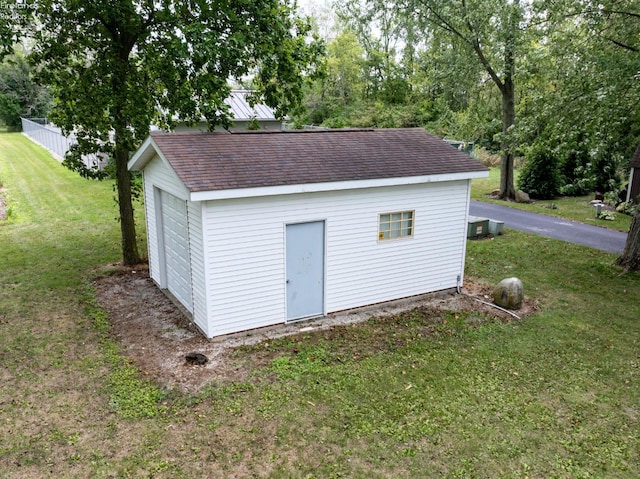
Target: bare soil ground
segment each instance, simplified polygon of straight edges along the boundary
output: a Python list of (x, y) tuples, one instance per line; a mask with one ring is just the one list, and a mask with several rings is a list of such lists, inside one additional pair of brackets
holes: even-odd
[[(518, 320), (511, 314), (491, 306), (491, 288), (467, 279), (460, 294), (452, 293), (422, 296), (329, 315), (323, 318), (240, 333), (213, 340), (207, 340), (168, 297), (158, 289), (149, 277), (147, 265), (128, 268), (112, 264), (112, 272), (95, 280), (98, 302), (109, 315), (111, 333), (121, 342), (124, 354), (148, 377), (164, 388), (192, 392), (196, 392), (212, 381), (242, 380), (248, 376), (252, 369), (265, 363), (264, 353), (246, 357), (240, 362), (233, 359), (233, 351), (239, 347), (250, 346), (284, 336), (323, 331), (324, 337), (329, 332), (334, 335), (343, 326), (367, 320), (373, 317), (390, 317), (414, 308), (442, 311), (474, 312), (483, 317), (496, 318), (506, 322)], [(526, 299), (521, 310), (512, 312), (520, 318), (526, 317), (539, 309), (536, 303)], [(206, 355), (209, 361), (203, 365), (195, 365), (185, 360), (188, 353), (198, 353)]]

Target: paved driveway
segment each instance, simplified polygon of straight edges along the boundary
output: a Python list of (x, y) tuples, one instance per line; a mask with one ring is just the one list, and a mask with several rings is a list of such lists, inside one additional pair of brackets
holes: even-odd
[(469, 215), (482, 217), (504, 222), (505, 227), (566, 241), (594, 248), (613, 253), (622, 253), (628, 234), (596, 226), (588, 225), (541, 214), (533, 213), (513, 208), (475, 201), (471, 201)]

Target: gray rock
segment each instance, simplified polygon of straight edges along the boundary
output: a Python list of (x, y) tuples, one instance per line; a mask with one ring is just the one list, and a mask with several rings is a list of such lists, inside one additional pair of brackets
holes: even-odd
[(520, 308), (524, 299), (523, 286), (522, 282), (517, 278), (513, 277), (502, 280), (494, 289), (493, 294), (494, 303), (503, 308), (515, 310)]
[(521, 190), (517, 190), (515, 196), (515, 201), (518, 203), (529, 203), (531, 202), (530, 197), (527, 193)]

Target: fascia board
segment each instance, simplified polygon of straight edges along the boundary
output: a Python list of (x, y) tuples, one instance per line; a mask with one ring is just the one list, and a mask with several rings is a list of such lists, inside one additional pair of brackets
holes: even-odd
[(142, 170), (147, 163), (157, 154), (161, 154), (160, 150), (153, 140), (151, 136), (148, 136), (129, 161), (127, 165), (128, 169), (138, 171)]
[(346, 181), (304, 184), (285, 185), (262, 187), (191, 192), (190, 201), (205, 201), (256, 197), (284, 195), (356, 189), (422, 184), (439, 182), (467, 180), (489, 176), (489, 171), (476, 171), (474, 172), (466, 172), (394, 178)]

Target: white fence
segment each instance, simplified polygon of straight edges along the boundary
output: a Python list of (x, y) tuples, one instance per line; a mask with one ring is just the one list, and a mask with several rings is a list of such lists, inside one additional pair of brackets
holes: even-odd
[[(76, 143), (75, 135), (63, 136), (61, 129), (50, 123), (44, 118), (31, 118), (33, 119), (22, 118), (22, 132), (33, 141), (48, 149), (57, 160), (62, 161), (66, 153), (72, 145)], [(98, 154), (91, 154), (89, 155), (83, 155), (83, 160), (86, 167), (102, 169), (106, 166), (108, 159), (106, 155)]]

